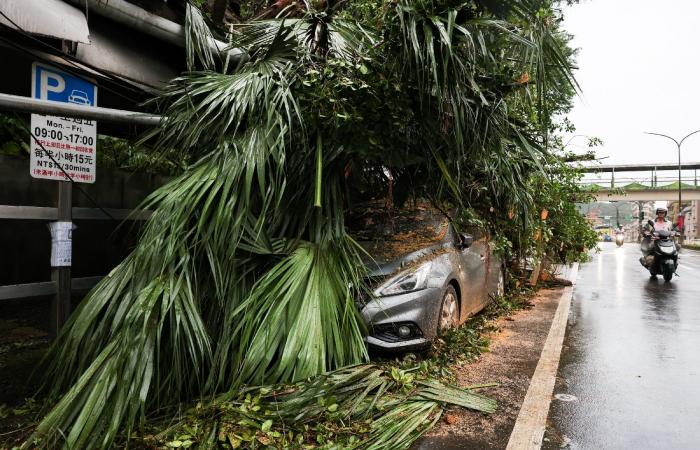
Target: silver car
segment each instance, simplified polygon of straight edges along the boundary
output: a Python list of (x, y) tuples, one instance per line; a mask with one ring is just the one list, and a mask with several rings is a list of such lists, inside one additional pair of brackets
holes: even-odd
[[(412, 228), (426, 230), (428, 234), (434, 233), (434, 239), (426, 239), (425, 232), (417, 241), (419, 248), (395, 258), (388, 258), (379, 251), (372, 240), (358, 240), (373, 258), (368, 262), (370, 280), (375, 298), (360, 306), (363, 317), (369, 327), (370, 333), (366, 340), (371, 349), (405, 351), (427, 347), (433, 338), (446, 329), (459, 326), (470, 317), (483, 309), (494, 295), (502, 295), (504, 290), (504, 278), (500, 259), (491, 253), (487, 234), (476, 230), (461, 234), (456, 233), (453, 226), (443, 219), (438, 221), (433, 215), (413, 220)], [(400, 233), (396, 242), (402, 242)], [(407, 240), (413, 238), (409, 232)]]

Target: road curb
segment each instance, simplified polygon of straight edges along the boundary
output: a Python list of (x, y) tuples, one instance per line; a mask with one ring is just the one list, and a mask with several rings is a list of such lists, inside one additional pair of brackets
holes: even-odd
[[(529, 450), (540, 449), (545, 431), (546, 423), (556, 378), (574, 287), (569, 285), (563, 291), (538, 363), (529, 386), (507, 446), (506, 450)], [(578, 268), (578, 263), (574, 263), (566, 277), (575, 284)]]

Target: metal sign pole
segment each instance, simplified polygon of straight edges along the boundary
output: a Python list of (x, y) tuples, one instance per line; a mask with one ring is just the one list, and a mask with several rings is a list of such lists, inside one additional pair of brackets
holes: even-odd
[[(59, 266), (52, 266), (52, 279), (56, 284), (56, 294), (52, 300), (51, 315), (51, 333), (55, 336), (63, 325), (65, 324), (70, 314), (71, 304), (71, 265), (61, 265)], [(68, 181), (58, 181), (58, 202), (57, 209), (58, 217), (58, 222), (67, 222), (72, 224), (72, 183)], [(61, 245), (69, 245), (68, 251), (72, 254), (72, 239), (67, 243)], [(57, 246), (52, 241), (52, 247)]]

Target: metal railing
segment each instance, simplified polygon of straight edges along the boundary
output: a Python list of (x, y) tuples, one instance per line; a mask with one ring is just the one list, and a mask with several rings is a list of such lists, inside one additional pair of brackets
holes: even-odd
[[(640, 185), (639, 188), (656, 189), (678, 189), (678, 177), (668, 176), (670, 177), (629, 177), (589, 178), (580, 180), (578, 184), (584, 186), (591, 186), (595, 185), (604, 188), (612, 189), (617, 188), (623, 189), (627, 186), (632, 185)], [(693, 176), (681, 178), (682, 189), (700, 189), (700, 180)]]
[[(73, 219), (82, 220), (111, 220), (115, 219), (126, 220), (146, 220), (153, 212), (145, 210), (117, 209), (111, 208), (102, 209), (96, 208), (72, 207)], [(28, 283), (0, 286), (0, 300), (16, 299), (42, 296), (55, 295), (58, 291), (57, 283), (52, 281)], [(57, 220), (58, 214), (58, 208), (52, 207), (20, 206), (0, 205), (0, 219), (19, 220)], [(71, 293), (89, 292), (104, 276), (92, 276), (92, 277), (71, 278)]]

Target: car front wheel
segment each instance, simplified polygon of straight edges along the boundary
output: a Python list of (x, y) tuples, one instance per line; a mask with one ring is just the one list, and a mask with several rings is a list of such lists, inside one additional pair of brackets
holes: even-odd
[(442, 300), (438, 328), (438, 335), (449, 329), (457, 327), (459, 322), (459, 305), (456, 292), (453, 286), (448, 286)]

